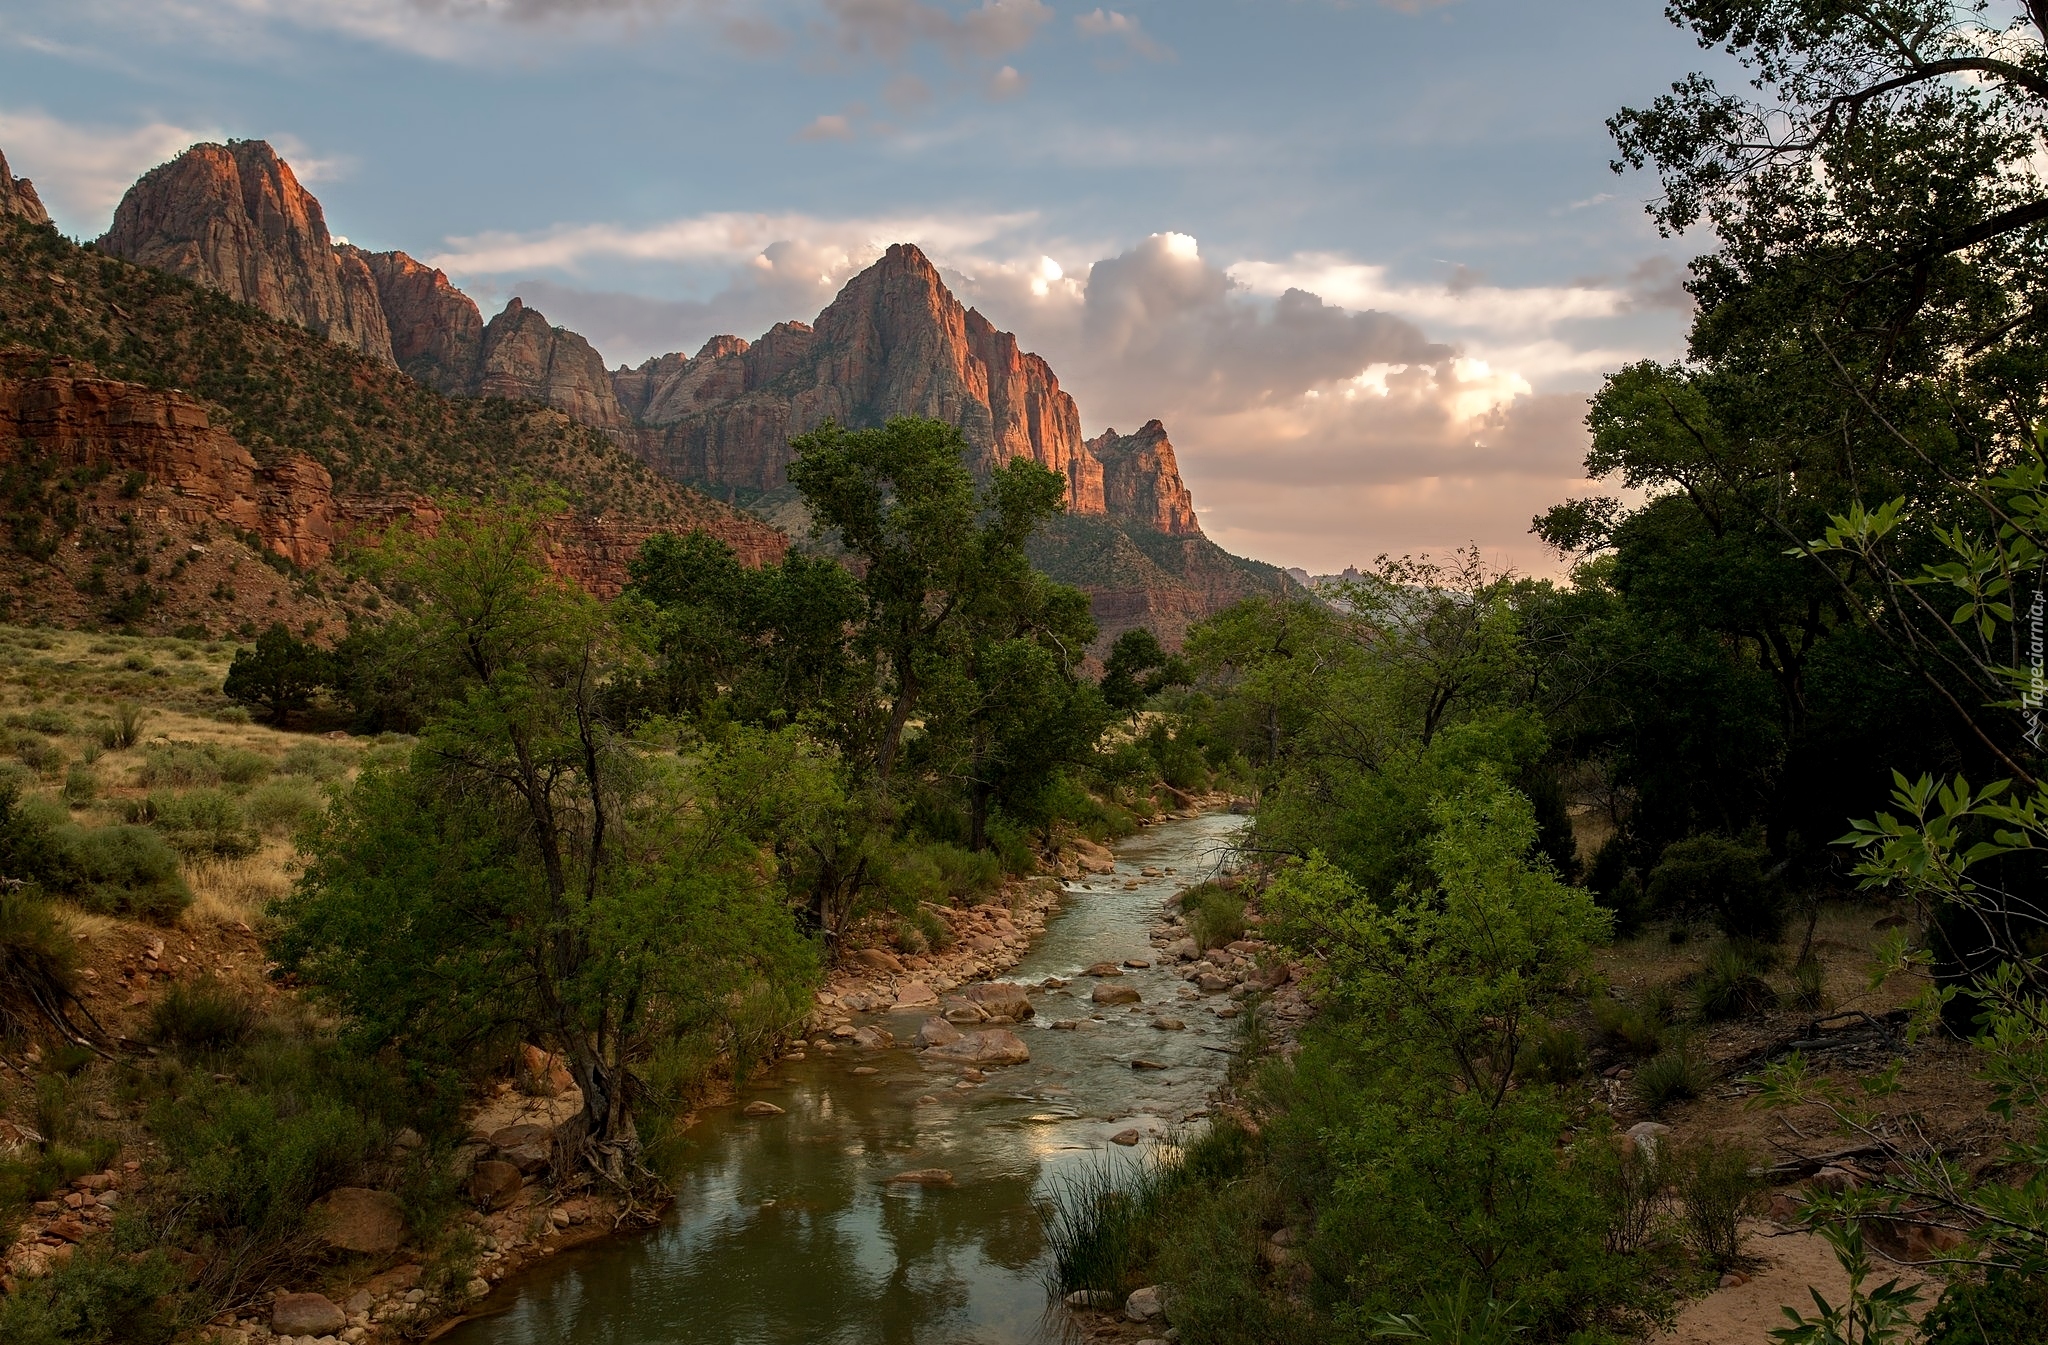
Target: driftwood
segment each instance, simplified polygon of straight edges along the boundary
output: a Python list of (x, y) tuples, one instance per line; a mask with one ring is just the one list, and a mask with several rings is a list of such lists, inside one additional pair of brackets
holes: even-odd
[(1729, 1064), (1726, 1071), (1735, 1077), (1764, 1065), (1778, 1062), (1796, 1052), (1810, 1057), (1838, 1051), (1877, 1047), (1894, 1051), (1901, 1043), (1901, 1028), (1910, 1015), (1908, 1010), (1896, 1010), (1876, 1015), (1854, 1010), (1813, 1017), (1801, 1028)]

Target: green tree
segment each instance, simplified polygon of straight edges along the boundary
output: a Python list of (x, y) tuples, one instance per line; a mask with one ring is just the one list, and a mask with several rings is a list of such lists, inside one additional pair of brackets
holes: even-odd
[[(1064, 479), (1027, 459), (1017, 458), (997, 469), (979, 489), (965, 463), (967, 445), (958, 428), (942, 422), (900, 418), (881, 429), (847, 431), (830, 422), (791, 442), (798, 454), (788, 470), (821, 533), (829, 533), (857, 559), (865, 610), (853, 646), (871, 668), (880, 705), (859, 735), (858, 751), (883, 787), (890, 782), (905, 731), (930, 682), (957, 653), (960, 634), (976, 625), (999, 624), (1010, 610), (1028, 606), (1042, 583), (1032, 572), (1023, 545), (1039, 525), (1064, 509)], [(1084, 651), (1072, 647), (1064, 655), (1076, 663)]]
[(1136, 627), (1119, 635), (1110, 648), (1099, 685), (1103, 698), (1113, 710), (1127, 714), (1142, 707), (1147, 700), (1169, 686), (1186, 684), (1191, 676), (1186, 663), (1179, 656), (1169, 654), (1149, 627)]
[(794, 1018), (813, 957), (788, 914), (787, 891), (762, 865), (831, 800), (832, 775), (799, 736), (753, 737), (684, 760), (629, 739), (607, 713), (613, 687), (645, 672), (650, 657), (637, 632), (579, 590), (548, 575), (533, 519), (452, 514), (434, 537), (395, 543), (394, 570), (418, 596), (404, 631), (416, 678), (439, 693), (409, 764), (366, 771), (329, 812), (309, 842), (307, 873), (281, 909), (280, 956), (337, 1005), (364, 1046), (400, 1045), (424, 1059), (456, 1062), (516, 1035), (561, 1051), (584, 1099), (574, 1146), (591, 1169), (622, 1185), (634, 1181), (640, 1139), (634, 1115), (652, 1099), (646, 1065), (679, 1042), (712, 1034), (710, 1048), (733, 1046), (748, 1017)]
[(254, 645), (238, 650), (226, 677), (222, 691), (233, 700), (266, 709), (273, 723), (283, 727), (291, 712), (309, 707), (313, 693), (333, 680), (332, 660), (323, 650), (293, 636), (282, 622), (275, 622), (259, 636)]

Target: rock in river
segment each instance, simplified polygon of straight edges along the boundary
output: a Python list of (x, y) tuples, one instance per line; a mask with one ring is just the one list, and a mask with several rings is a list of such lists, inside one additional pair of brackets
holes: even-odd
[(961, 1036), (961, 1040), (929, 1049), (926, 1053), (928, 1058), (981, 1067), (990, 1067), (1019, 1064), (1030, 1059), (1029, 1050), (1021, 1039), (1007, 1030), (993, 1029)]
[(1114, 1005), (1138, 1003), (1142, 997), (1135, 988), (1124, 985), (1100, 984), (1092, 991), (1091, 1000), (1098, 1005)]

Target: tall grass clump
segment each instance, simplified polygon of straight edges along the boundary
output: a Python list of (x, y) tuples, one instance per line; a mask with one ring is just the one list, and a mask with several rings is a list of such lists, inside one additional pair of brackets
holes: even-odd
[(1122, 1295), (1134, 1288), (1155, 1252), (1154, 1233), (1174, 1167), (1156, 1147), (1133, 1159), (1098, 1153), (1051, 1176), (1038, 1208), (1050, 1256), (1045, 1274), (1049, 1291), (1058, 1297), (1082, 1289)]
[(209, 974), (194, 981), (176, 983), (151, 1010), (151, 1039), (186, 1052), (215, 1052), (237, 1046), (248, 1038), (256, 1026), (254, 1009), (242, 994)]
[(242, 801), (249, 822), (264, 834), (289, 836), (308, 820), (323, 811), (324, 800), (320, 789), (309, 780), (289, 777), (270, 780), (254, 787)]
[(115, 750), (130, 749), (139, 742), (149, 714), (147, 708), (132, 702), (120, 702), (115, 705), (109, 721), (100, 728), (100, 741), (103, 747)]
[(1678, 1044), (1638, 1066), (1631, 1082), (1631, 1092), (1638, 1104), (1653, 1115), (1660, 1115), (1674, 1103), (1698, 1098), (1712, 1081), (1704, 1064), (1684, 1044)]
[(1239, 894), (1211, 882), (1191, 889), (1181, 899), (1181, 907), (1190, 935), (1202, 950), (1220, 947), (1242, 937), (1247, 927), (1244, 900)]
[(1695, 1014), (1705, 1023), (1760, 1016), (1776, 1004), (1776, 994), (1760, 973), (1769, 967), (1768, 952), (1741, 940), (1729, 940), (1714, 948), (1690, 990)]
[(1740, 1260), (1739, 1220), (1755, 1203), (1764, 1183), (1752, 1172), (1753, 1158), (1747, 1149), (1708, 1137), (1687, 1146), (1675, 1147), (1663, 1164), (1675, 1197), (1683, 1236), (1689, 1247), (1708, 1265), (1717, 1270), (1731, 1269)]

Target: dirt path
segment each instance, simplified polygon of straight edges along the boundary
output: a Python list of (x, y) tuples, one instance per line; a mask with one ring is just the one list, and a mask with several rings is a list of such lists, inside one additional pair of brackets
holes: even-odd
[[(1831, 1303), (1840, 1304), (1847, 1295), (1847, 1277), (1825, 1239), (1805, 1230), (1786, 1232), (1774, 1224), (1752, 1221), (1746, 1227), (1744, 1251), (1762, 1263), (1746, 1284), (1716, 1290), (1684, 1306), (1673, 1329), (1656, 1338), (1656, 1345), (1767, 1345), (1770, 1330), (1790, 1324), (1781, 1309), (1790, 1305), (1810, 1313), (1815, 1309), (1808, 1287), (1818, 1289)], [(1916, 1271), (1880, 1262), (1873, 1278), (1878, 1285), (1895, 1276), (1905, 1283), (1923, 1286), (1923, 1307), (1931, 1304), (1941, 1287), (1937, 1281)]]

